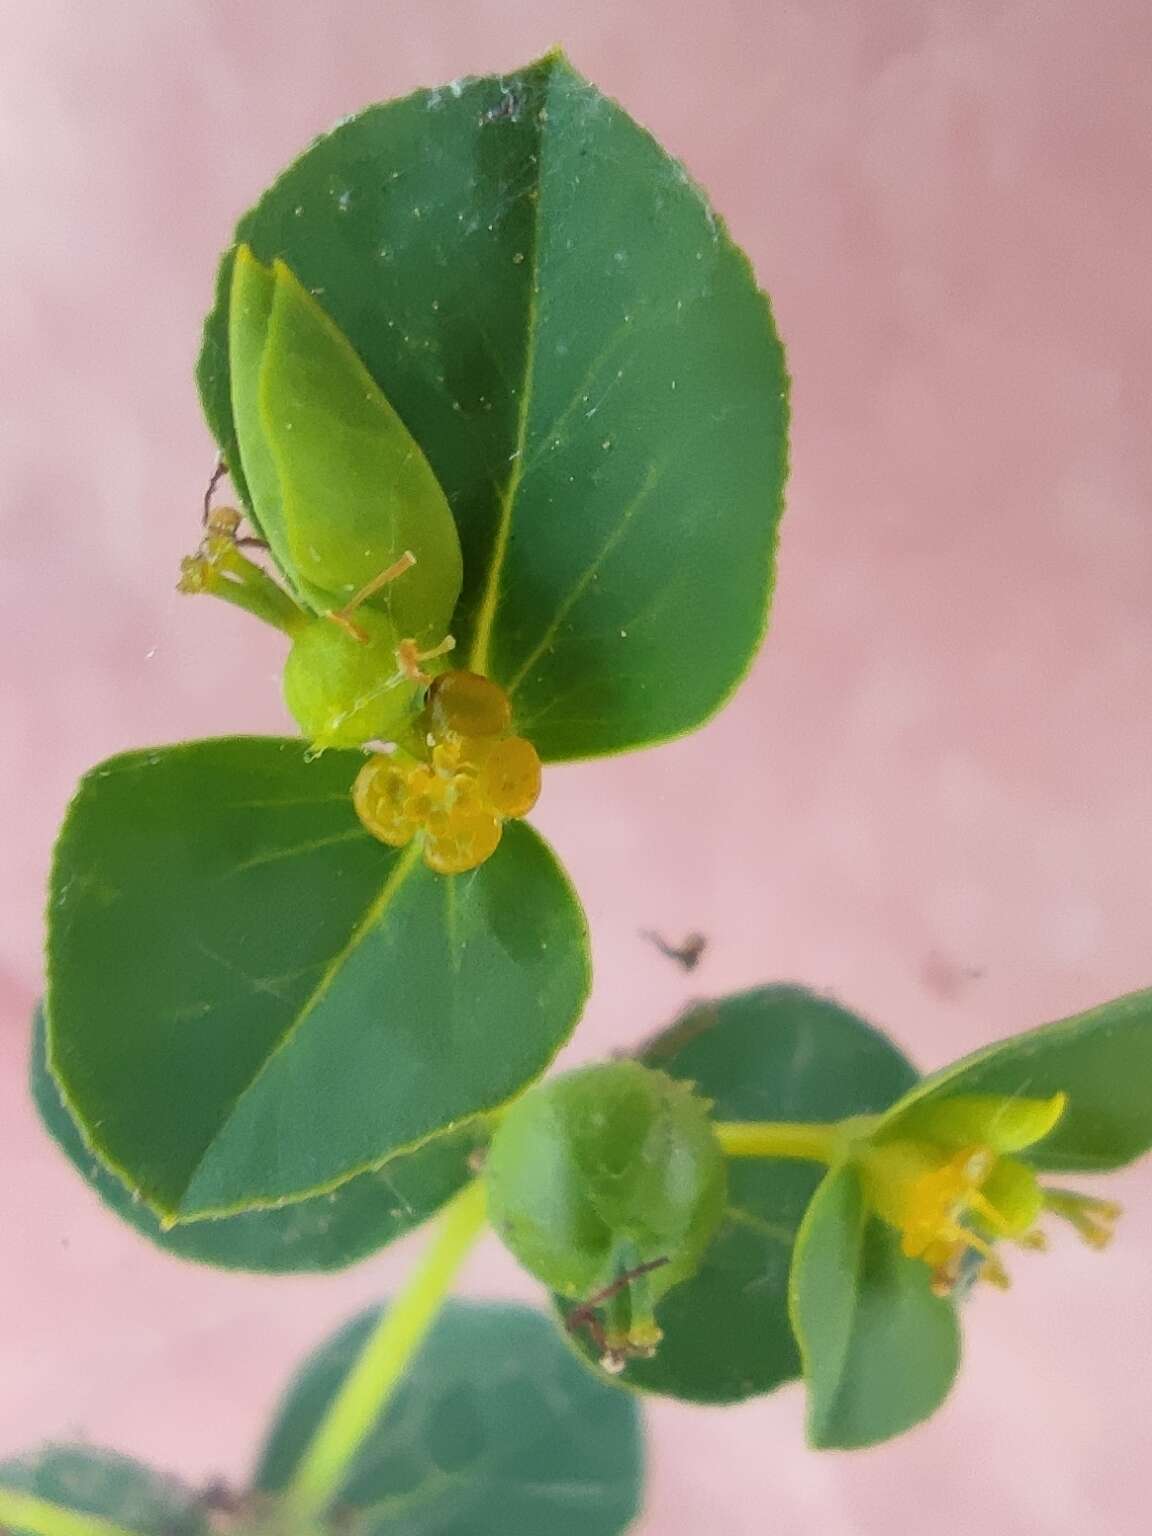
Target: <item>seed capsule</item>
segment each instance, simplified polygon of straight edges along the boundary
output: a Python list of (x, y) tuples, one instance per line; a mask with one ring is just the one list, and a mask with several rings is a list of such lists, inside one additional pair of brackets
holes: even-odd
[(584, 1303), (609, 1292), (602, 1340), (606, 1356), (651, 1353), (660, 1335), (651, 1311), (654, 1302), (697, 1269), (724, 1213), (727, 1165), (712, 1130), (708, 1105), (687, 1086), (636, 1062), (614, 1062), (577, 1070), (534, 1087), (505, 1114), (493, 1138), (486, 1167), (492, 1224), (522, 1264), (560, 1295)]

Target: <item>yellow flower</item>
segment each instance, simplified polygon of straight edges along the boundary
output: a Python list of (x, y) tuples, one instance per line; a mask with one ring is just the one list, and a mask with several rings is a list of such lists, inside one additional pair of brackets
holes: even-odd
[(954, 1289), (971, 1254), (979, 1257), (979, 1276), (1004, 1288), (1010, 1281), (994, 1245), (1003, 1239), (1027, 1248), (1044, 1249), (1047, 1240), (1035, 1224), (1046, 1211), (1068, 1220), (1087, 1241), (1103, 1247), (1120, 1212), (1115, 1204), (1061, 1190), (1044, 1189), (1030, 1165), (1010, 1155), (1039, 1141), (1052, 1130), (1067, 1106), (1064, 1093), (1045, 1100), (983, 1096), (959, 1096), (916, 1107), (894, 1127), (890, 1137), (865, 1146), (860, 1155), (867, 1198), (874, 1212), (900, 1232), (902, 1252), (910, 1258), (922, 1260), (931, 1270), (933, 1290), (944, 1296)]
[(445, 874), (466, 872), (487, 860), (500, 842), (504, 820), (523, 816), (534, 807), (540, 790), (541, 764), (533, 746), (526, 739), (510, 734), (511, 712), (506, 694), (488, 679), (466, 671), (448, 671), (433, 679), (424, 714), (426, 761), (400, 754), (374, 754), (363, 767), (353, 788), (354, 805), (365, 828), (391, 847), (405, 847), (419, 832), (423, 834), (423, 859), (430, 869)]

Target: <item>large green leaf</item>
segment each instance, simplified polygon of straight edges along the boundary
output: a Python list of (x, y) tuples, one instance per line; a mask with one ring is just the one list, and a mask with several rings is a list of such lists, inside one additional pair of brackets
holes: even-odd
[(898, 1435), (930, 1415), (946, 1397), (957, 1372), (960, 1355), (959, 1326), (952, 1304), (932, 1294), (928, 1267), (901, 1254), (898, 1234), (866, 1213), (858, 1169), (848, 1164), (828, 1174), (808, 1207), (797, 1238), (790, 1289), (792, 1322), (801, 1348), (809, 1396), (808, 1427), (810, 1442), (817, 1448), (858, 1449)]
[(415, 565), (371, 600), (394, 621), (401, 636), (442, 638), (461, 589), (461, 557), (458, 536), (446, 499), (422, 452), (343, 335), (282, 262), (265, 268), (242, 246), (235, 259), (229, 319), (232, 399), (242, 461), (258, 522), (291, 586), (319, 613), (341, 607), (407, 551), (415, 556)]
[(283, 1206), (208, 1221), (167, 1226), (90, 1152), (47, 1067), (42, 1011), (34, 1019), (30, 1069), (30, 1090), (44, 1126), (76, 1170), (106, 1205), (145, 1238), (176, 1257), (227, 1269), (274, 1273), (337, 1270), (358, 1261), (408, 1232), (433, 1215), (470, 1176), (468, 1159), (478, 1140), (467, 1128), (438, 1138), (367, 1173), (353, 1177), (329, 1193)]
[(81, 784), (57, 844), (50, 893), (46, 1010), (50, 1064), (86, 1140), (125, 1184), (167, 1218), (221, 1215), (320, 1193), (508, 1099), (543, 1071), (576, 1023), (588, 986), (586, 932), (576, 897), (545, 845), (523, 823), (511, 823), (495, 856), (464, 877), (434, 876), (414, 855), (386, 848), (363, 832), (348, 798), (359, 755), (332, 752), (311, 763), (297, 741), (234, 738), (124, 755), (93, 770)]
[[(46, 1446), (24, 1456), (0, 1462), (0, 1488), (5, 1496), (0, 1504), (0, 1520), (9, 1536), (29, 1536), (29, 1527), (21, 1526), (19, 1512), (9, 1506), (8, 1494), (24, 1494), (112, 1524), (143, 1536), (203, 1536), (208, 1527), (203, 1508), (197, 1504), (193, 1492), (172, 1478), (131, 1459), (89, 1446), (60, 1444)], [(31, 1530), (43, 1531), (42, 1523), (30, 1520)]]
[[(453, 625), (462, 657), (513, 692), (519, 727), (548, 759), (568, 759), (625, 749), (692, 730), (725, 701), (747, 668), (764, 629), (786, 466), (787, 378), (769, 310), (745, 258), (681, 167), (615, 105), (553, 55), (515, 74), (461, 82), (366, 110), (315, 143), (241, 221), (236, 234), (265, 262), (281, 257), (325, 307), (423, 450), (449, 499), (464, 546), (464, 590)], [(238, 467), (227, 358), (231, 252), (221, 267), (216, 308), (208, 319), (199, 376), (206, 412), (225, 456)]]
[[(596, 1381), (572, 1356), (547, 1318), (519, 1306), (451, 1304), (445, 1309), (384, 1416), (353, 1462), (337, 1500), (342, 1514), (353, 1517), (359, 1536), (596, 1536), (614, 1536), (625, 1529), (639, 1508), (643, 1473), (640, 1426), (634, 1401)], [(271, 1492), (285, 1488), (307, 1444), (379, 1316), (374, 1311), (346, 1326), (305, 1363), (281, 1406), (258, 1466), (256, 1486)]]
[[(787, 1289), (794, 1236), (823, 1171), (814, 1163), (735, 1159), (729, 1163), (729, 1202), (724, 1222), (697, 1274), (668, 1293), (656, 1311), (665, 1336), (654, 1359), (630, 1364), (623, 1380), (642, 1389), (700, 1402), (725, 1403), (768, 1392), (800, 1374), (800, 1361), (788, 1316)], [(828, 1000), (797, 987), (772, 986), (694, 1007), (646, 1048), (643, 1059), (676, 1077), (697, 1083), (700, 1092), (714, 1101), (718, 1120), (831, 1120), (884, 1109), (906, 1090), (917, 1075), (900, 1051), (862, 1019)]]
[(1123, 1166), (1152, 1149), (1152, 990), (1128, 995), (1081, 1014), (998, 1042), (925, 1079), (894, 1111), (884, 1127), (884, 1135), (898, 1134), (904, 1112), (921, 1109), (932, 1101), (959, 1095), (1004, 1095), (1044, 1099), (1062, 1091), (1068, 1094), (1067, 1108), (1051, 1134), (1022, 1154), (1040, 1170), (1096, 1172)]

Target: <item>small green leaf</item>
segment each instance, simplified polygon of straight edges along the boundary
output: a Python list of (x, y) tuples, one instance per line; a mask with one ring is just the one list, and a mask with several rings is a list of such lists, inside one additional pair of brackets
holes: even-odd
[(50, 1065), (86, 1140), (122, 1181), (165, 1217), (188, 1220), (290, 1201), (333, 1188), (516, 1094), (544, 1070), (577, 1021), (588, 986), (586, 931), (575, 896), (545, 844), (523, 823), (511, 823), (495, 856), (468, 876), (434, 876), (414, 855), (385, 848), (362, 829), (348, 796), (361, 756), (334, 751), (309, 764), (299, 742), (236, 738), (124, 755), (95, 768), (82, 783), (58, 841), (50, 890), (47, 1012)]
[(348, 1180), (330, 1193), (279, 1207), (208, 1221), (167, 1227), (91, 1154), (47, 1067), (43, 1015), (38, 1009), (34, 1018), (29, 1087), (44, 1126), (69, 1161), (106, 1206), (148, 1240), (176, 1257), (225, 1269), (269, 1273), (337, 1270), (351, 1265), (414, 1229), (437, 1211), (470, 1178), (468, 1159), (477, 1139), (468, 1129), (437, 1138), (410, 1154), (398, 1156), (380, 1168)]
[(891, 1111), (882, 1129), (885, 1137), (902, 1133), (906, 1116), (910, 1125), (934, 1102), (961, 1095), (1020, 1096), (1041, 1100), (1066, 1091), (1069, 1103), (1050, 1135), (1023, 1154), (1039, 1170), (1098, 1172), (1124, 1166), (1152, 1149), (1152, 994), (1151, 990), (1128, 995), (1076, 1016), (1000, 1041), (928, 1077)]
[[(191, 1490), (170, 1477), (132, 1459), (87, 1445), (48, 1445), (29, 1454), (0, 1462), (0, 1489), (23, 1493), (108, 1522), (144, 1536), (205, 1536), (209, 1525)], [(4, 1522), (8, 1536), (29, 1536), (19, 1524)]]
[(808, 1432), (813, 1447), (828, 1449), (859, 1449), (898, 1435), (932, 1414), (948, 1394), (958, 1369), (960, 1352), (959, 1328), (952, 1304), (931, 1294), (928, 1268), (900, 1253), (899, 1236), (876, 1218), (867, 1218), (858, 1169), (847, 1164), (827, 1175), (809, 1206), (797, 1238), (790, 1287), (791, 1318), (802, 1353), (809, 1397)]
[[(465, 586), (451, 626), (463, 664), (487, 673), (512, 693), (519, 727), (546, 759), (573, 759), (628, 749), (693, 730), (725, 702), (747, 669), (765, 628), (786, 469), (787, 377), (771, 314), (745, 257), (682, 168), (624, 113), (553, 55), (513, 74), (465, 81), (372, 108), (340, 124), (289, 167), (241, 222), (236, 235), (265, 263), (279, 257), (318, 298), (425, 453), (456, 517), (463, 549)], [(235, 464), (237, 427), (229, 369), (230, 253), (225, 257), (198, 371), (205, 412), (225, 456)]]
[(818, 1431), (842, 1384), (853, 1336), (866, 1214), (861, 1180), (853, 1169), (844, 1167), (825, 1175), (808, 1207), (797, 1235), (789, 1283), (790, 1321), (801, 1351), (808, 1389), (810, 1438), (818, 1444)]
[[(596, 1381), (572, 1356), (547, 1318), (519, 1306), (448, 1304), (389, 1407), (351, 1467), (337, 1502), (361, 1536), (580, 1536), (617, 1536), (639, 1511), (643, 1472), (639, 1417), (633, 1399)], [(280, 1407), (255, 1475), (257, 1487), (272, 1493), (285, 1489), (308, 1443), (379, 1315), (375, 1310), (351, 1322), (306, 1361)]]
[[(800, 1375), (800, 1360), (787, 1314), (788, 1275), (796, 1231), (822, 1174), (815, 1163), (735, 1159), (729, 1162), (729, 1201), (725, 1219), (696, 1274), (668, 1294), (655, 1311), (665, 1336), (653, 1360), (630, 1363), (623, 1380), (633, 1387), (698, 1402), (726, 1403), (765, 1393)], [(646, 1047), (642, 1059), (672, 1076), (695, 1083), (700, 1093), (713, 1101), (716, 1120), (832, 1120), (886, 1109), (915, 1079), (915, 1071), (895, 1046), (858, 1016), (797, 986), (771, 986), (695, 1006)]]
[(256, 520), (291, 587), (318, 613), (340, 608), (408, 551), (415, 556), (415, 565), (372, 597), (369, 603), (388, 615), (402, 636), (440, 640), (446, 632), (462, 583), (459, 540), (446, 498), (421, 449), (338, 327), (281, 260), (265, 267), (242, 245), (235, 254), (229, 315), (230, 382), (239, 453)]

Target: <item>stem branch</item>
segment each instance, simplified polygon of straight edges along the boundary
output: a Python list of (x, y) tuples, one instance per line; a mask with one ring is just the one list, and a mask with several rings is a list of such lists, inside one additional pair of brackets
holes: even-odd
[(845, 1139), (840, 1123), (744, 1122), (722, 1122), (714, 1124), (714, 1131), (726, 1156), (730, 1158), (796, 1159), (832, 1164), (838, 1160), (844, 1151)]
[(429, 1330), (485, 1220), (485, 1191), (482, 1179), (474, 1179), (445, 1207), (438, 1233), (404, 1289), (388, 1305), (333, 1400), (298, 1465), (286, 1495), (293, 1514), (302, 1525), (319, 1520), (337, 1494), (352, 1463), (388, 1403)]

